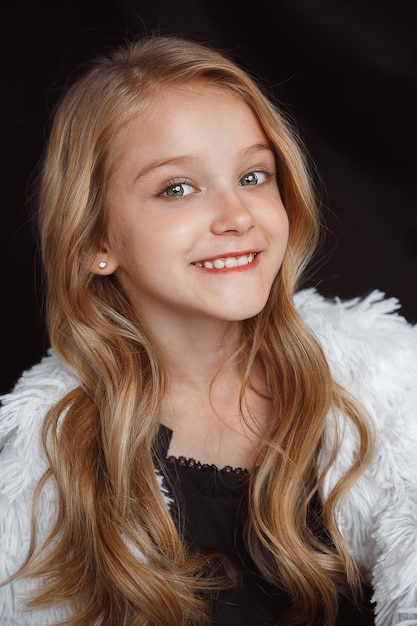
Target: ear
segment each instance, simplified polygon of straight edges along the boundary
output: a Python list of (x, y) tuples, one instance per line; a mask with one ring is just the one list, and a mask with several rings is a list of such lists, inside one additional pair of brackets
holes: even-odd
[(91, 261), (89, 263), (89, 270), (93, 273), (97, 275), (106, 276), (113, 274), (115, 272), (119, 265), (117, 258), (113, 254), (106, 246), (101, 246), (97, 252), (93, 254)]

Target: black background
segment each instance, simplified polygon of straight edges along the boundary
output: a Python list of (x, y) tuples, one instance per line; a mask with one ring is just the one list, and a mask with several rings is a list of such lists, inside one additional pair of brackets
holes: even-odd
[(216, 0), (201, 2), (183, 2), (126, 0), (41, 2), (11, 1), (2, 9), (1, 30), (2, 34), (1, 159), (2, 192), (0, 238), (1, 298), (1, 391), (8, 391), (22, 370), (37, 361), (47, 346), (43, 317), (43, 301), (30, 198), (31, 181), (43, 147), (49, 123), (49, 112), (70, 74), (86, 59), (127, 37), (155, 31), (180, 34), (220, 47), (260, 80), (295, 120), (321, 176), (323, 208), (329, 229), (322, 251), (322, 262), (315, 264), (306, 284), (316, 286), (321, 293), (346, 298), (364, 295), (375, 288), (400, 299), (403, 315), (411, 322), (417, 322), (417, 213), (416, 190), (416, 23), (413, 13), (414, 0), (396, 2), (344, 0), (281, 0), (247, 5)]

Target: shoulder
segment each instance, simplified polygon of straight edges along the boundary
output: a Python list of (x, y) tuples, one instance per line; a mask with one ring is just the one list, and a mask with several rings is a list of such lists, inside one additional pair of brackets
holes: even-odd
[[(79, 382), (52, 351), (32, 368), (23, 374), (11, 392), (1, 397), (0, 416), (0, 615), (0, 624), (7, 626), (44, 626), (60, 623), (71, 615), (71, 607), (65, 604), (38, 611), (24, 611), (23, 607), (26, 596), (40, 584), (37, 579), (26, 578), (1, 586), (1, 582), (13, 574), (24, 561), (28, 551), (31, 537), (31, 513), (34, 490), (48, 465), (41, 443), (41, 431), (44, 418), (49, 409), (70, 391), (79, 386)], [(54, 479), (49, 479), (43, 488), (38, 509), (38, 526), (40, 542), (48, 534), (55, 517), (57, 494)], [(163, 477), (157, 472), (157, 479), (168, 507), (172, 503), (164, 485)], [(137, 559), (143, 559), (142, 555), (134, 548), (130, 546)]]
[[(398, 624), (417, 624), (417, 582), (415, 574), (417, 570), (417, 327), (410, 324), (398, 313), (400, 306), (397, 300), (385, 298), (381, 292), (375, 291), (365, 298), (344, 302), (339, 299), (327, 300), (311, 289), (296, 295), (297, 309), (322, 346), (334, 378), (364, 406), (373, 423), (376, 443), (374, 458), (360, 479), (351, 489), (344, 501), (339, 514), (339, 522), (342, 532), (356, 556), (370, 571), (376, 604), (376, 625), (383, 626)], [(345, 422), (343, 443), (324, 487), (324, 498), (338, 479), (348, 468), (358, 443), (355, 431)], [(326, 435), (331, 442), (334, 419), (329, 417)]]
[[(1, 478), (0, 493), (0, 582), (13, 573), (24, 560), (29, 546), (31, 529), (31, 505), (34, 488), (47, 467), (41, 444), (41, 426), (48, 410), (69, 391), (80, 384), (53, 353), (49, 352), (40, 362), (22, 375), (11, 392), (0, 397), (0, 474)], [(19, 581), (11, 585), (0, 587), (0, 622), (6, 624), (37, 624), (41, 616), (30, 613), (20, 614), (17, 603), (18, 594), (30, 590), (31, 581)], [(53, 485), (48, 481), (45, 493), (45, 505), (40, 523), (47, 527), (53, 517), (53, 512), (49, 504), (54, 500)], [(54, 623), (52, 614), (42, 613), (42, 624)]]
[[(297, 294), (297, 307), (302, 317), (317, 338), (323, 349), (334, 379), (362, 404), (371, 418), (375, 432), (377, 454), (380, 461), (376, 478), (385, 484), (396, 484), (399, 475), (410, 476), (417, 485), (417, 327), (410, 324), (398, 313), (399, 305), (397, 300), (385, 298), (381, 292), (372, 292), (368, 297), (344, 302), (338, 299), (328, 300), (311, 289)], [(346, 425), (344, 445), (354, 447), (357, 441)], [(385, 470), (382, 459), (386, 462)]]
[[(299, 292), (295, 295), (294, 302), (297, 310), (305, 322), (319, 339), (328, 356), (334, 352), (338, 352), (337, 356), (341, 357), (340, 350), (355, 348), (360, 352), (360, 346), (365, 344), (378, 350), (378, 356), (388, 354), (391, 350), (388, 339), (394, 342), (394, 346), (406, 348), (410, 347), (411, 351), (415, 351), (417, 346), (417, 327), (410, 324), (399, 312), (401, 305), (396, 298), (388, 298), (381, 292), (377, 290), (372, 291), (369, 295), (348, 300), (342, 300), (338, 297), (328, 298), (321, 295), (314, 289), (307, 289)], [(371, 356), (368, 348), (362, 356)]]
[(299, 292), (295, 298), (296, 307), (302, 318), (318, 339), (324, 351), (335, 380), (354, 394), (369, 408), (377, 404), (381, 410), (380, 400), (390, 403), (396, 400), (401, 400), (401, 407), (407, 402), (408, 392), (416, 392), (417, 370), (417, 326), (413, 326), (399, 313), (400, 305), (395, 298), (386, 298), (382, 292), (374, 291), (366, 297), (343, 301), (338, 298), (327, 299), (312, 289)]
[(0, 397), (0, 450), (9, 445), (11, 440), (16, 440), (23, 445), (28, 442), (29, 437), (26, 435), (39, 427), (44, 416), (53, 405), (70, 390), (80, 384), (53, 352), (49, 351), (47, 355), (38, 363), (23, 373), (13, 389), (8, 393)]
[(373, 419), (378, 435), (405, 438), (405, 433), (413, 442), (417, 442), (417, 326), (412, 325), (397, 312), (400, 307), (398, 300), (385, 298), (381, 292), (375, 291), (365, 298), (343, 301), (337, 298), (329, 301), (314, 290), (305, 290), (296, 295), (295, 304), (301, 316), (317, 338), (324, 352), (334, 379), (362, 403)]
[[(44, 418), (49, 409), (68, 392), (79, 384), (77, 380), (51, 350), (47, 355), (37, 364), (23, 373), (10, 393), (0, 396), (0, 474), (2, 478), (0, 489), (0, 539), (3, 549), (9, 538), (5, 528), (10, 526), (10, 511), (17, 515), (21, 512), (23, 517), (33, 488), (47, 467), (41, 444), (41, 429)], [(17, 524), (10, 535), (18, 542), (15, 529), (22, 529), (21, 520), (15, 520)]]

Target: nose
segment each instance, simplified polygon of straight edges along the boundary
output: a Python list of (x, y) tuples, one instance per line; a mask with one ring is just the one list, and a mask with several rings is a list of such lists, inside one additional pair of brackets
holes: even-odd
[(218, 235), (227, 234), (241, 236), (247, 233), (254, 225), (254, 219), (251, 209), (238, 197), (238, 193), (227, 196), (223, 195), (217, 198), (215, 206), (216, 206), (212, 221), (212, 232)]

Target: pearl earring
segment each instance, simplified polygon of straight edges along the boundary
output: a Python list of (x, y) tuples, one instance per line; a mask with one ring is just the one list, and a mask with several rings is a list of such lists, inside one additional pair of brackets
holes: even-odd
[(108, 264), (104, 261), (102, 261), (98, 263), (99, 268), (101, 269), (105, 269), (107, 265)]

